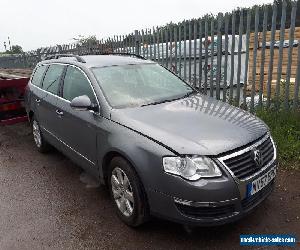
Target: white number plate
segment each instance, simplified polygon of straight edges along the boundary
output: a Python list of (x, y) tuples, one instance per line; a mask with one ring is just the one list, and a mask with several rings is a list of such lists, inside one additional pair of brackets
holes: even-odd
[(251, 196), (260, 191), (261, 190), (275, 178), (276, 174), (276, 167), (274, 167), (271, 169), (266, 173), (257, 179), (252, 182), (253, 183), (248, 183), (247, 188), (247, 197)]

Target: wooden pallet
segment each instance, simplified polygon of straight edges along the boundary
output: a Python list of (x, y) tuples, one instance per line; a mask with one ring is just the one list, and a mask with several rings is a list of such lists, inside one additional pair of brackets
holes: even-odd
[[(297, 71), (298, 47), (293, 47), (292, 54), (290, 89), (290, 95), (293, 95), (294, 89), (295, 80)], [(276, 86), (278, 69), (279, 53), (279, 48), (274, 48), (273, 65), (272, 77), (271, 88), (271, 95), (274, 95)], [(253, 71), (253, 59), (254, 36), (254, 32), (250, 36), (249, 64), (248, 71), (248, 89), (251, 88), (253, 79), (252, 75)], [(263, 77), (263, 92), (265, 96), (267, 89), (267, 84), (269, 72), (270, 56), (271, 51), (268, 47), (265, 50), (265, 59)], [(257, 49), (256, 66), (256, 71), (255, 88), (257, 92), (260, 88), (260, 77), (261, 79), (260, 71), (262, 60), (261, 61), (262, 52), (262, 48), (260, 47)], [(280, 77), (281, 81), (285, 81), (287, 72), (289, 48), (283, 48), (282, 57), (282, 73)], [(296, 27), (294, 35), (296, 40), (300, 39), (300, 27)], [(275, 41), (279, 41), (280, 37), (280, 30), (277, 30), (275, 34)], [(271, 33), (272, 32), (268, 31), (266, 36), (266, 40), (268, 43), (271, 39)], [(284, 38), (287, 40), (289, 39), (289, 29), (286, 29)], [(261, 46), (262, 40), (262, 33), (259, 33), (258, 40)], [(283, 89), (281, 87), (281, 93), (283, 93)]]
[[(254, 41), (255, 35), (256, 34), (252, 33), (250, 34), (249, 47), (251, 49), (255, 48), (254, 47)], [(300, 27), (296, 27), (295, 29), (294, 36), (294, 40), (299, 40), (300, 38)], [(261, 46), (263, 38), (263, 34), (264, 33), (260, 32), (258, 34), (258, 40), (259, 46)], [(289, 35), (290, 29), (285, 29), (284, 36), (284, 40), (289, 40)], [(275, 41), (279, 41), (280, 39), (280, 30), (276, 30), (275, 33)], [(266, 34), (266, 42), (270, 42), (271, 40), (271, 31), (267, 31)]]

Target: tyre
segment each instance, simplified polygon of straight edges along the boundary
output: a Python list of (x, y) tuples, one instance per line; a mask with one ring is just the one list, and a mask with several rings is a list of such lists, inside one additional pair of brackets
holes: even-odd
[(38, 151), (42, 153), (45, 153), (49, 151), (51, 147), (50, 146), (43, 137), (39, 124), (35, 117), (33, 117), (32, 122), (32, 128), (33, 138)]
[(126, 224), (132, 227), (136, 227), (142, 224), (148, 220), (149, 216), (149, 211), (146, 197), (145, 192), (143, 186), (138, 177), (135, 171), (131, 165), (127, 161), (121, 157), (114, 157), (110, 163), (109, 170), (108, 181), (110, 193), (116, 210), (119, 218)]

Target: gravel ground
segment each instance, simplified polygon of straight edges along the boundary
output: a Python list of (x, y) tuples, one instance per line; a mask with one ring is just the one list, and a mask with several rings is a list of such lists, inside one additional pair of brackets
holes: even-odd
[(142, 249), (239, 249), (239, 234), (290, 233), (300, 236), (300, 172), (279, 170), (275, 192), (258, 208), (253, 213), (236, 223), (214, 228), (196, 228), (190, 231), (175, 223), (155, 219), (137, 229), (132, 229), (124, 225), (115, 215), (107, 190), (103, 187), (98, 187), (92, 178), (88, 176), (77, 166), (56, 150), (48, 154), (40, 154), (35, 150), (29, 126), (25, 123), (12, 126), (0, 127), (0, 249)]

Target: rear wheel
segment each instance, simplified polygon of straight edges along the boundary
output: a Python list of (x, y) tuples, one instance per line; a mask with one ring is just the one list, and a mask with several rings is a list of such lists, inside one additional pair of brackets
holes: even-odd
[(47, 143), (43, 137), (38, 121), (33, 116), (32, 123), (32, 128), (33, 138), (36, 146), (39, 152), (44, 153), (48, 152), (50, 148), (50, 145)]
[(138, 226), (142, 224), (147, 220), (149, 216), (148, 207), (146, 196), (142, 185), (139, 179), (132, 166), (124, 159), (120, 157), (116, 157), (112, 159), (109, 168), (109, 178), (108, 180), (110, 192), (112, 198), (118, 215), (121, 220), (126, 224), (130, 226), (134, 227)]

